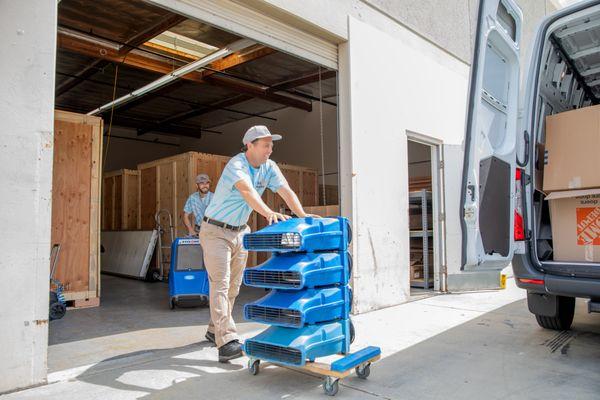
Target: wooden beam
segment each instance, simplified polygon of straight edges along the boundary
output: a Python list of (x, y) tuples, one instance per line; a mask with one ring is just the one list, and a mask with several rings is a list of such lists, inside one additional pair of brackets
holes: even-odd
[(240, 80), (236, 80), (221, 76), (213, 75), (205, 78), (206, 81), (217, 86), (225, 87), (236, 92), (250, 95), (254, 97), (259, 98), (276, 103), (300, 109), (308, 112), (312, 111), (312, 102), (301, 100), (296, 98), (268, 92), (268, 88), (264, 88), (256, 85), (249, 84)]
[[(91, 36), (59, 27), (58, 36), (58, 46), (63, 49), (85, 55), (123, 64), (144, 70), (166, 74), (172, 71), (174, 67), (172, 61), (160, 56), (146, 53), (135, 49), (125, 56), (120, 54), (118, 44), (110, 41), (100, 40)], [(272, 49), (260, 45), (248, 51), (238, 52), (210, 64), (207, 69), (200, 71), (193, 71), (183, 76), (182, 79), (198, 83), (208, 82), (220, 86), (245, 94), (288, 106), (311, 111), (313, 106), (309, 102), (283, 95), (267, 93), (266, 89), (260, 86), (240, 81), (234, 81), (228, 78), (220, 76), (216, 73), (265, 56), (274, 53)]]
[[(58, 47), (68, 51), (113, 62), (120, 63), (142, 70), (165, 74), (183, 65), (180, 61), (174, 65), (172, 60), (168, 57), (149, 53), (142, 50), (134, 49), (124, 56), (120, 52), (121, 46), (117, 43), (107, 40), (101, 39), (82, 33), (65, 28), (59, 27), (58, 32)], [(238, 52), (210, 64), (205, 71), (193, 71), (183, 76), (182, 79), (200, 83), (204, 82), (203, 77), (213, 75), (217, 72), (272, 54), (274, 50), (263, 46), (259, 46), (250, 51)]]
[[(185, 17), (175, 14), (171, 14), (158, 22), (139, 32), (128, 40), (118, 49), (117, 53), (122, 56), (125, 55), (135, 48), (174, 26), (186, 20)], [(62, 83), (56, 90), (56, 97), (60, 96), (73, 88), (86, 79), (94, 75), (100, 69), (101, 69), (109, 63), (107, 60), (97, 59), (75, 74), (77, 76)]]
[(178, 14), (173, 13), (154, 24), (142, 30), (126, 41), (119, 50), (119, 54), (124, 55), (128, 53), (132, 50), (162, 33), (188, 19)]
[[(172, 123), (176, 123), (211, 112), (215, 109), (227, 108), (248, 100), (253, 97), (257, 97), (255, 93), (251, 95), (241, 95), (206, 106), (202, 106), (183, 112), (160, 121), (157, 125), (162, 126), (167, 126)], [(273, 86), (265, 90), (265, 95), (274, 96), (274, 91), (291, 89), (298, 86), (317, 81), (320, 78), (318, 73), (287, 81)], [(336, 71), (326, 71), (320, 75), (322, 80), (329, 79), (336, 76)], [(206, 77), (208, 81), (217, 78), (217, 84), (221, 83), (218, 76)], [(143, 129), (137, 131), (139, 135), (149, 132), (149, 130)], [(286, 101), (291, 98), (286, 97)]]
[[(294, 88), (319, 81), (319, 73), (315, 73), (281, 83), (271, 86), (268, 90), (268, 92), (274, 92), (286, 90)], [(337, 72), (333, 70), (330, 70), (321, 72), (320, 77), (322, 81), (336, 77)]]
[[(246, 63), (266, 56), (275, 52), (275, 50), (259, 45), (246, 50), (242, 53), (235, 53), (214, 62), (209, 65), (210, 70), (203, 70), (201, 74), (204, 80), (208, 77), (212, 76), (217, 73)], [(160, 97), (165, 93), (172, 90), (171, 88), (175, 85), (185, 82), (186, 81), (180, 80), (169, 85), (142, 96), (117, 107), (121, 112), (139, 105), (156, 97)]]

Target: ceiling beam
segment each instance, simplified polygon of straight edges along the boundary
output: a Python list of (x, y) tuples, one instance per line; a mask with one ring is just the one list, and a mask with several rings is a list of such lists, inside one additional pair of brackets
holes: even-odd
[(156, 130), (160, 130), (182, 121), (208, 113), (217, 109), (222, 109), (252, 99), (252, 96), (246, 95), (238, 95), (238, 96), (228, 99), (212, 103), (211, 105), (202, 106), (182, 112), (162, 120), (153, 125), (138, 129), (138, 135), (142, 135)]
[(283, 95), (275, 93), (270, 93), (268, 89), (257, 85), (249, 84), (240, 80), (227, 78), (222, 76), (213, 75), (205, 78), (206, 81), (214, 85), (224, 87), (234, 91), (254, 97), (291, 107), (297, 108), (308, 112), (312, 111), (312, 103), (298, 98)]
[[(203, 70), (202, 75), (203, 79), (218, 73), (266, 56), (275, 52), (275, 50), (260, 45), (252, 47), (248, 50), (243, 50), (243, 52), (238, 52), (216, 61), (210, 64), (210, 70)], [(173, 85), (184, 83), (186, 81), (181, 80), (156, 90), (143, 96), (137, 98), (116, 108), (117, 109), (122, 112), (128, 109), (130, 109), (154, 98), (160, 97), (164, 94), (172, 90)]]
[(289, 80), (288, 81), (271, 86), (268, 90), (268, 92), (274, 92), (286, 90), (294, 88), (319, 81), (320, 78), (322, 81), (330, 79), (336, 77), (337, 72), (333, 70), (327, 70), (329, 71), (324, 71), (319, 74), (318, 72), (313, 74), (307, 75), (302, 77)]
[[(254, 92), (252, 95), (241, 95), (206, 106), (200, 106), (195, 108), (164, 119), (157, 124), (159, 126), (168, 126), (169, 124), (176, 123), (202, 115), (206, 114), (216, 109), (221, 109), (233, 106), (257, 96)], [(317, 73), (294, 79), (274, 85), (264, 90), (265, 95), (273, 96), (275, 91), (292, 89), (296, 87), (315, 82), (319, 80), (319, 74)], [(336, 76), (336, 71), (327, 71), (321, 73), (321, 80), (331, 79)], [(214, 84), (223, 84), (227, 85), (229, 83), (224, 83), (226, 79), (215, 75), (212, 79)], [(142, 129), (137, 131), (139, 135), (152, 131), (151, 129)], [(290, 98), (285, 95), (287, 102)], [(210, 81), (210, 78), (205, 79)], [(216, 82), (213, 81), (216, 77)]]
[[(124, 56), (132, 50), (156, 36), (186, 20), (185, 17), (173, 13), (154, 24), (142, 30), (126, 41), (117, 51), (118, 55)], [(56, 97), (60, 96), (73, 88), (86, 79), (94, 75), (99, 70), (107, 65), (109, 61), (102, 59), (96, 59), (90, 64), (86, 66), (80, 71), (75, 73), (75, 77), (65, 81), (56, 89)]]
[[(238, 52), (211, 63), (208, 68), (201, 71), (193, 71), (180, 78), (197, 83), (208, 82), (215, 85), (224, 87), (242, 94), (247, 94), (273, 102), (308, 111), (313, 110), (310, 102), (287, 96), (271, 93), (262, 86), (220, 76), (217, 73), (265, 56), (275, 51), (262, 45), (252, 49)], [(63, 49), (85, 55), (123, 64), (144, 70), (165, 74), (172, 72), (174, 68), (173, 61), (159, 55), (149, 54), (139, 50), (133, 50), (124, 56), (119, 53), (119, 45), (110, 41), (96, 38), (86, 34), (59, 27), (58, 34), (58, 46)]]

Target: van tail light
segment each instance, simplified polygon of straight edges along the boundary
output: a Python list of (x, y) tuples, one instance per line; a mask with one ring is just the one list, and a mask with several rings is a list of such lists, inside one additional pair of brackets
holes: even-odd
[(514, 241), (525, 241), (525, 229), (523, 217), (522, 202), (522, 184), (521, 186), (522, 169), (516, 168), (515, 183), (516, 186), (515, 191), (515, 195), (514, 224)]
[(544, 280), (540, 279), (533, 279), (523, 278), (519, 278), (519, 280), (521, 283), (530, 284), (540, 285), (544, 285)]

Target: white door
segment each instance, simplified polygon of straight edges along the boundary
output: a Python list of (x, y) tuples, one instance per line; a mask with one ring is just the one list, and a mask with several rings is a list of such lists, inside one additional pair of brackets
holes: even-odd
[(463, 270), (470, 271), (500, 269), (508, 265), (513, 255), (513, 237), (515, 182), (518, 92), (519, 88), (519, 51), (521, 36), (522, 12), (513, 0), (480, 0), (474, 57), (472, 66), (466, 129), (462, 197), (462, 231), (463, 239), (462, 258)]

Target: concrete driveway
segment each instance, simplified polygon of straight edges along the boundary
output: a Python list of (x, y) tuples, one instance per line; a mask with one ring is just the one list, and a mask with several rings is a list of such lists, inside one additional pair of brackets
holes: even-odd
[[(372, 366), (371, 375), (367, 381), (352, 377), (343, 381), (337, 397), (351, 399), (383, 398), (388, 399), (600, 399), (600, 315), (587, 315), (584, 302), (579, 302), (572, 331), (556, 332), (541, 329), (527, 310), (523, 293), (510, 282), (506, 291), (441, 295), (354, 317), (358, 333), (355, 349), (371, 343), (382, 347), (384, 358)], [(245, 368), (245, 358), (225, 365), (216, 363), (216, 350), (205, 341), (172, 349), (142, 351), (107, 359), (92, 366), (57, 372), (50, 376), (56, 383), (4, 396), (8, 399), (200, 399), (301, 399), (326, 398), (321, 389), (321, 379), (306, 373), (265, 365), (258, 376), (251, 376)]]

